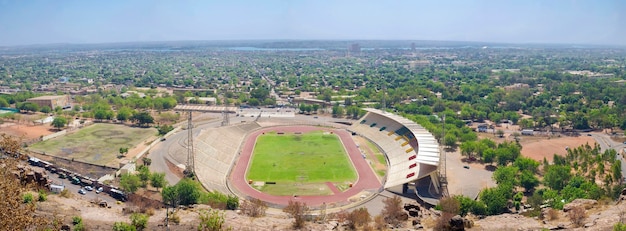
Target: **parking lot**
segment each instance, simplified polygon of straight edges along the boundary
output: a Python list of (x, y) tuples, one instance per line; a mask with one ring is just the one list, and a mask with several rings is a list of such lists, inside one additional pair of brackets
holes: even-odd
[[(113, 198), (108, 194), (104, 192), (98, 194), (95, 189), (91, 191), (85, 190), (85, 194), (79, 194), (79, 190), (83, 188), (80, 184), (78, 185), (71, 183), (71, 178), (67, 178), (63, 179), (59, 177), (59, 175), (55, 173), (51, 173), (46, 170), (48, 177), (52, 182), (53, 184), (58, 185), (62, 185), (71, 193), (72, 193), (74, 198), (79, 198), (88, 201), (99, 200), (103, 200), (107, 202), (107, 204), (113, 207), (117, 206), (117, 200)], [(45, 170), (43, 167), (30, 166), (31, 168), (36, 169), (40, 169)]]

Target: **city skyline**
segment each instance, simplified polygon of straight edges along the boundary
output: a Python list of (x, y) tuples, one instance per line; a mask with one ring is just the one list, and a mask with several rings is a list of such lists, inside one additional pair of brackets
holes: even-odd
[(619, 1), (505, 1), (442, 1), (438, 2), (402, 1), (387, 2), (371, 1), (230, 1), (226, 2), (206, 1), (120, 1), (98, 2), (74, 1), (5, 1), (0, 1), (0, 46), (65, 43), (118, 43), (123, 42), (233, 40), (426, 40), (504, 43), (524, 43), (615, 45), (626, 45), (626, 3)]

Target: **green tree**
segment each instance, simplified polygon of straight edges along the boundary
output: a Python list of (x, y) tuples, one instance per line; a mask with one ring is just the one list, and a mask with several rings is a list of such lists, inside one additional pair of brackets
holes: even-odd
[(165, 179), (165, 173), (152, 173), (150, 177), (150, 182), (151, 186), (155, 187), (157, 190), (157, 192), (159, 188), (162, 188), (166, 186), (167, 182)]
[(65, 127), (65, 126), (67, 123), (67, 118), (58, 116), (54, 118), (51, 124), (51, 125), (59, 130), (61, 130), (61, 128)]
[(460, 145), (461, 153), (463, 156), (467, 156), (469, 159), (473, 159), (474, 158), (474, 154), (476, 151), (477, 147), (477, 143), (472, 141), (467, 141), (469, 142), (464, 142)]
[(126, 173), (121, 176), (120, 181), (120, 187), (125, 191), (131, 193), (133, 193), (137, 191), (140, 186), (141, 188), (142, 184), (141, 179), (137, 175)]
[(161, 192), (162, 197), (165, 204), (171, 206), (175, 208), (176, 207), (180, 204), (180, 197), (177, 186), (164, 186), (162, 191)]
[(520, 170), (516, 167), (510, 166), (502, 166), (497, 168), (494, 172), (492, 177), (497, 184), (504, 184), (502, 183), (509, 184), (514, 186), (518, 185), (517, 177), (516, 177)]
[(138, 175), (140, 179), (141, 183), (141, 186), (145, 188), (150, 180), (151, 175), (150, 171), (148, 167), (144, 165), (142, 165), (138, 167)]
[(457, 138), (456, 137), (454, 134), (449, 133), (445, 135), (444, 140), (444, 144), (449, 147), (455, 147)]
[(528, 170), (533, 173), (537, 173), (538, 169), (538, 167), (540, 164), (539, 162), (530, 158), (526, 157), (518, 157), (513, 163), (513, 165), (523, 171), (526, 170)]
[(147, 112), (140, 112), (138, 113), (137, 113), (132, 116), (132, 120), (136, 122), (139, 126), (143, 126), (145, 125), (154, 123), (154, 118)]
[(197, 203), (200, 196), (202, 190), (200, 185), (196, 182), (190, 179), (186, 178), (178, 182), (175, 186), (177, 191), (180, 198), (179, 201), (181, 205), (186, 205), (195, 204)]
[(121, 121), (122, 122), (126, 121), (132, 118), (133, 110), (127, 107), (121, 107), (117, 112), (117, 117), (116, 115), (117, 120)]
[(555, 190), (559, 190), (563, 189), (565, 185), (567, 185), (568, 182), (571, 177), (570, 167), (569, 166), (559, 165), (550, 165), (547, 169), (545, 174), (544, 177), (544, 184), (549, 187)]
[(527, 170), (523, 170), (519, 178), (520, 184), (524, 188), (526, 192), (531, 192), (535, 187), (539, 185), (539, 181), (537, 178), (531, 171)]
[(480, 199), (486, 206), (486, 210), (488, 215), (495, 215), (500, 214), (505, 212), (507, 207), (507, 202), (510, 196), (512, 187), (509, 185), (503, 184), (493, 188), (488, 188), (484, 190), (480, 193)]
[(146, 227), (147, 229), (148, 217), (149, 219), (148, 215), (139, 213), (134, 213), (130, 216), (131, 222), (131, 224), (139, 231), (144, 230)]
[(0, 98), (0, 107), (9, 107), (10, 105), (7, 100), (1, 97)]
[(46, 113), (46, 114), (51, 112), (53, 110), (48, 106), (44, 106), (40, 108), (40, 112), (45, 113)]
[(484, 162), (490, 165), (492, 164), (496, 157), (496, 153), (494, 149), (488, 149), (486, 150), (485, 150), (482, 157)]

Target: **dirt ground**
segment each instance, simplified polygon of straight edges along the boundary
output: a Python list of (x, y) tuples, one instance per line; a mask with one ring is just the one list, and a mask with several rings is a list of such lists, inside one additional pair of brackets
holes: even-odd
[[(574, 148), (587, 143), (592, 146), (595, 144), (595, 138), (588, 136), (575, 136), (575, 137), (556, 134), (551, 136), (538, 134), (533, 136), (519, 136), (520, 143), (522, 146), (521, 154), (524, 156), (529, 157), (538, 161), (542, 161), (544, 157), (549, 161), (552, 161), (554, 153), (563, 156), (567, 154), (566, 147)], [(501, 143), (506, 141), (511, 142), (515, 141), (513, 134), (515, 132), (520, 133), (520, 128), (516, 125), (503, 125), (496, 127), (496, 130), (504, 130), (504, 135), (501, 139), (492, 133), (477, 133), (479, 138), (479, 139), (486, 138), (493, 140), (497, 143)]]
[(584, 136), (572, 137), (560, 136), (562, 137), (542, 137), (532, 138), (522, 137), (521, 141), (522, 147), (521, 154), (523, 155), (539, 161), (542, 161), (544, 157), (549, 161), (552, 161), (554, 153), (563, 156), (567, 154), (566, 147), (573, 148), (586, 144), (593, 146), (595, 145), (595, 141), (593, 137), (588, 136)]
[(18, 124), (11, 122), (7, 122), (0, 125), (0, 134), (4, 133), (5, 134), (16, 137), (21, 137), (25, 140), (37, 139), (43, 136), (51, 134), (57, 131), (49, 125), (34, 125)]

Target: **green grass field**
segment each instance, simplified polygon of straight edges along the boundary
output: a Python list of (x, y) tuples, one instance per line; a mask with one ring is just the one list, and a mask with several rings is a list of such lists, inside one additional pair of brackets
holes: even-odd
[(258, 137), (253, 153), (252, 162), (248, 170), (247, 179), (255, 181), (275, 182), (279, 185), (283, 183), (320, 183), (327, 182), (340, 183), (356, 180), (357, 175), (349, 159), (341, 142), (337, 136), (333, 134), (326, 133), (322, 131), (317, 131), (298, 135), (294, 134), (285, 134), (267, 133)]
[(68, 158), (72, 158), (78, 161), (102, 165), (113, 166), (118, 167), (114, 161), (119, 153), (119, 147), (133, 148), (152, 135), (156, 134), (156, 129), (152, 128), (139, 128), (122, 125), (99, 123), (81, 129), (77, 132), (34, 144), (29, 147), (30, 150), (41, 152), (51, 155)]

